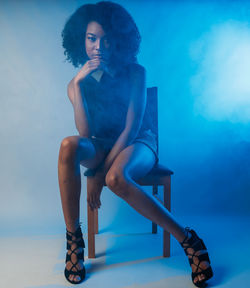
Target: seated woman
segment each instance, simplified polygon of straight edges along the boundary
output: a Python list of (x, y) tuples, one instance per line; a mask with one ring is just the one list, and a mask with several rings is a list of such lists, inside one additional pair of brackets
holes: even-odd
[(139, 50), (141, 37), (135, 22), (126, 10), (119, 5), (111, 2), (100, 2), (96, 4), (86, 4), (77, 9), (68, 19), (62, 32), (63, 44), (67, 58), (75, 67), (80, 67), (79, 71), (68, 84), (68, 96), (73, 106), (76, 126), (80, 136), (70, 136), (63, 139), (60, 147), (58, 163), (58, 173), (60, 192), (64, 217), (66, 226), (67, 246), (66, 265), (64, 273), (67, 280), (74, 284), (78, 284), (85, 278), (84, 255), (84, 243), (79, 218), (79, 204), (81, 189), (80, 165), (93, 169), (94, 173), (89, 179), (89, 193), (87, 201), (92, 210), (101, 206), (100, 196), (104, 183), (117, 195), (123, 199), (137, 211), (144, 216), (159, 225), (174, 236), (179, 242), (188, 256), (192, 270), (192, 279), (194, 284), (199, 287), (213, 275), (205, 244), (198, 236), (195, 231), (180, 225), (163, 205), (142, 190), (134, 181), (147, 174), (158, 161), (158, 157), (156, 149), (156, 138), (149, 115), (145, 114), (146, 98), (146, 72), (143, 66), (137, 63), (136, 56)]

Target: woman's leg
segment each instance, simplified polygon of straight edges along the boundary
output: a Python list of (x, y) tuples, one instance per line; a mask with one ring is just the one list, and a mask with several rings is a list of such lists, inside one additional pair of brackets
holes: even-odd
[(112, 191), (127, 202), (141, 214), (159, 225), (172, 234), (178, 241), (182, 241), (185, 237), (184, 228), (180, 226), (166, 208), (152, 196), (145, 193), (142, 189), (134, 180), (141, 178), (151, 170), (155, 162), (155, 156), (151, 150), (144, 143), (134, 143), (123, 150), (116, 158), (106, 176), (106, 184)]
[[(155, 162), (155, 155), (144, 143), (134, 143), (123, 150), (116, 158), (106, 176), (106, 184), (113, 192), (123, 199), (137, 211), (144, 216), (154, 222), (173, 235), (179, 242), (183, 241), (186, 235), (184, 228), (180, 225), (163, 205), (152, 196), (145, 193), (142, 189), (134, 180), (141, 178), (151, 170)], [(209, 264), (203, 261), (201, 267), (205, 269)], [(204, 275), (202, 274), (195, 282), (203, 279)], [(196, 266), (192, 265), (193, 272), (196, 268)]]
[(79, 224), (79, 202), (81, 190), (81, 185), (80, 164), (88, 168), (95, 168), (104, 158), (106, 154), (105, 150), (98, 149), (93, 144), (88, 138), (84, 138), (79, 136), (69, 136), (62, 140), (60, 149), (59, 153), (58, 164), (58, 176), (62, 205), (66, 226), (68, 230), (74, 232)]
[[(79, 225), (79, 204), (81, 189), (81, 185), (80, 164), (88, 168), (94, 168), (104, 159), (106, 152), (92, 143), (89, 139), (78, 136), (70, 136), (62, 139), (58, 161), (58, 176), (61, 200), (66, 227), (68, 231), (73, 232), (76, 230)], [(78, 276), (70, 275), (70, 280), (79, 281), (80, 277)], [(79, 270), (83, 268), (83, 262), (82, 260), (76, 265)], [(66, 269), (70, 269), (72, 265), (70, 262), (67, 262)], [(75, 264), (76, 259), (76, 255), (72, 254), (72, 260)], [(76, 246), (71, 246), (73, 250)], [(77, 271), (74, 267), (72, 271)]]

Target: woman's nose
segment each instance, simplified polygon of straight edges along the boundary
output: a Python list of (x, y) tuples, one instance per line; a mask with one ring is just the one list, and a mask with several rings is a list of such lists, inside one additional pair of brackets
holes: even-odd
[(96, 45), (95, 49), (98, 51), (100, 51), (100, 47), (101, 49), (100, 45), (101, 46), (100, 44), (100, 40), (98, 40), (96, 41)]

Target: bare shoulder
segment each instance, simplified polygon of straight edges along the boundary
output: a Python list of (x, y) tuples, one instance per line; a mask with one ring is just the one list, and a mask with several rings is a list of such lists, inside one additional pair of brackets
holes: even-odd
[(146, 73), (146, 69), (144, 68), (145, 67), (137, 63), (131, 63), (127, 65), (127, 66), (129, 73), (140, 75), (144, 75)]
[(137, 63), (131, 63), (127, 65), (128, 73), (129, 78), (133, 83), (138, 81), (142, 82), (140, 81), (144, 82), (146, 77), (146, 69), (141, 65)]
[(73, 80), (74, 78), (68, 83), (67, 89), (67, 93), (70, 100), (73, 105), (74, 93)]

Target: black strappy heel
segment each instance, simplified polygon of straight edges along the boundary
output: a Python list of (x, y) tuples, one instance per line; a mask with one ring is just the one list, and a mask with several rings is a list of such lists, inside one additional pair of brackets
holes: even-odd
[[(67, 248), (71, 253), (69, 255), (67, 251), (65, 263), (69, 261), (72, 263), (72, 267), (68, 270), (65, 266), (64, 274), (66, 278), (70, 283), (74, 284), (78, 284), (82, 282), (84, 280), (86, 271), (85, 272), (85, 268), (83, 265), (83, 269), (79, 270), (76, 265), (80, 259), (82, 259), (84, 263), (84, 249), (82, 249), (82, 252), (76, 252), (76, 250), (80, 248), (80, 247), (85, 248), (85, 244), (82, 235), (81, 227), (79, 226), (77, 230), (73, 233), (74, 232), (69, 232), (66, 228)], [(71, 275), (76, 275), (82, 278), (78, 281), (74, 281), (69, 279), (70, 274)], [(77, 261), (74, 263), (72, 262), (71, 257), (72, 254), (75, 254), (77, 257)], [(72, 248), (71, 250), (72, 244), (76, 244), (76, 246), (72, 251)], [(78, 271), (75, 271), (71, 269), (75, 268)], [(73, 241), (73, 237), (74, 235), (75, 239)], [(71, 241), (70, 243), (67, 241)]]
[[(203, 253), (199, 255), (196, 255), (196, 251), (197, 252), (201, 250), (207, 250), (207, 249), (202, 239), (199, 238), (195, 231), (190, 229), (189, 227), (185, 227), (185, 230), (187, 235), (183, 241), (178, 243), (184, 248), (185, 255), (190, 256), (192, 257), (188, 257), (188, 258), (190, 265), (192, 264), (196, 266), (197, 266), (196, 271), (192, 273), (192, 278), (193, 284), (197, 286), (198, 287), (204, 287), (206, 281), (212, 277), (213, 276), (213, 272), (211, 266), (205, 269), (203, 269), (199, 266), (202, 261), (206, 261), (210, 263), (211, 263), (207, 252)], [(194, 281), (195, 277), (202, 274), (206, 277), (202, 280), (200, 281), (198, 280), (195, 284)], [(191, 248), (195, 251), (194, 252), (193, 254), (188, 253), (186, 249)], [(198, 264), (195, 264), (193, 260), (194, 256), (195, 257), (199, 260)], [(190, 232), (191, 236), (192, 237), (188, 238), (188, 232)], [(202, 271), (198, 272), (199, 267), (201, 270)]]

